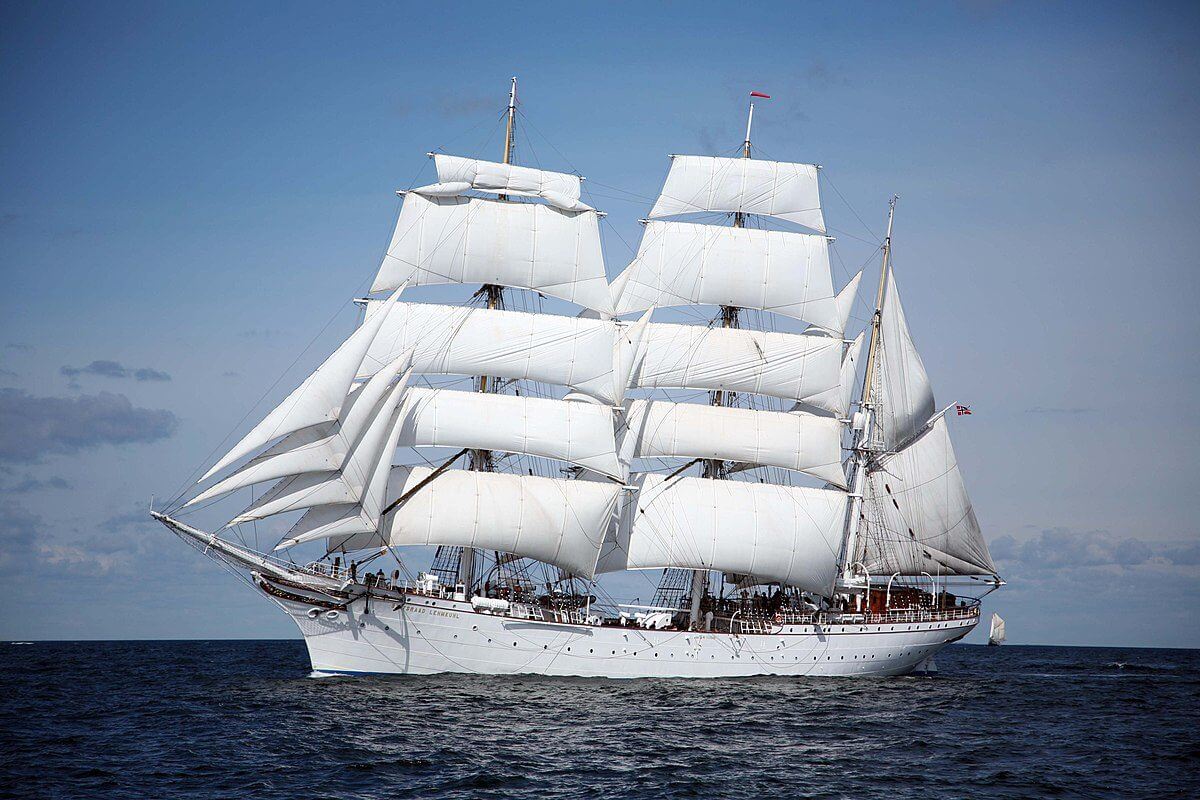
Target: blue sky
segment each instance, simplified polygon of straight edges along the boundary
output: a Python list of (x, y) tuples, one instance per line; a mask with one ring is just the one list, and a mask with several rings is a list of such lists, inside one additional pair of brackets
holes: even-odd
[(491, 5), (7, 3), (0, 12), (0, 445), (0, 637), (17, 638), (292, 636), (290, 621), (143, 518), (150, 495), (172, 495), (257, 402), (294, 386), (355, 324), (350, 300), (373, 277), (398, 207), (394, 191), (432, 174), (424, 154), (433, 148), (495, 158), (508, 75), (521, 76), (521, 162), (584, 173), (594, 204), (610, 213), (603, 232), (610, 275), (624, 264), (672, 152), (726, 152), (739, 144), (747, 90), (774, 94), (758, 111), (755, 136), (760, 155), (824, 164), (826, 213), (838, 238), (835, 277), (840, 284), (871, 255), (891, 192), (901, 193), (894, 250), (906, 307), (940, 401), (966, 401), (977, 413), (953, 424), (957, 447), (980, 518), (1010, 586), (991, 598), (1016, 642), (1200, 646), (1200, 630), (1190, 609), (1200, 598), (1200, 537), (1195, 519), (1197, 340), (1198, 22), (1195, 6), (977, 2), (957, 4), (754, 5), (551, 4), (513, 9)]

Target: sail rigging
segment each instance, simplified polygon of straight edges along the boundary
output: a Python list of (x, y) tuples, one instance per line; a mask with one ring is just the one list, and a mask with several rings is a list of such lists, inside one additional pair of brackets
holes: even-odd
[[(604, 270), (596, 210), (582, 202), (579, 176), (514, 165), (515, 82), (502, 163), (435, 153), (438, 182), (406, 191), (390, 246), (374, 280), (359, 327), (305, 382), (214, 465), (203, 482), (258, 451), (248, 462), (197, 494), (187, 506), (215, 499), (241, 488), (277, 481), (228, 524), (234, 525), (303, 510), (279, 547), (324, 539), (329, 553), (385, 546), (430, 545), (461, 549), (456, 578), (469, 589), (476, 582), (476, 551), (496, 551), (496, 566), (527, 557), (583, 578), (618, 569), (690, 570), (692, 623), (712, 573), (734, 574), (829, 596), (861, 573), (973, 575), (995, 573), (960, 474), (943, 418), (933, 414), (933, 392), (908, 328), (890, 261), (891, 216), (871, 337), (844, 338), (863, 272), (836, 292), (814, 165), (750, 159), (749, 129), (741, 159), (676, 156), (632, 262), (609, 285)], [(459, 307), (399, 298), (434, 283), (476, 286), (479, 304)], [(506, 288), (541, 293), (582, 307), (577, 316), (505, 308)], [(453, 448), (457, 454), (439, 467), (392, 466), (397, 448)], [(651, 320), (656, 308), (718, 307), (708, 326)], [(859, 414), (853, 413), (853, 389), (865, 348), (867, 365)], [(732, 226), (689, 221), (688, 214), (732, 214)], [(854, 421), (852, 471), (843, 466), (843, 436)], [(814, 233), (762, 228), (759, 218), (801, 225)], [(429, 381), (473, 376), (472, 392)], [(707, 403), (692, 402), (687, 392), (708, 392)], [(820, 488), (794, 484), (805, 477), (822, 482)], [(775, 317), (799, 330), (774, 330)], [(698, 463), (700, 476), (681, 474)]]
[[(317, 670), (400, 672), (468, 671), (622, 675), (899, 674), (928, 667), (936, 649), (963, 636), (979, 621), (979, 606), (908, 577), (994, 575), (995, 569), (962, 480), (944, 415), (934, 414), (932, 389), (908, 328), (891, 263), (892, 203), (870, 336), (847, 334), (863, 272), (835, 290), (816, 165), (751, 159), (752, 101), (740, 159), (675, 156), (633, 260), (608, 284), (594, 208), (582, 201), (582, 177), (515, 164), (516, 78), (509, 93), (502, 162), (436, 153), (437, 181), (405, 192), (389, 249), (375, 277), (358, 327), (323, 363), (208, 471), (187, 508), (260, 486), (226, 527), (292, 518), (277, 551), (312, 543), (325, 554), (306, 564), (295, 550), (278, 559), (239, 545), (152, 511), (182, 539), (233, 567), (296, 619)], [(627, 570), (662, 572), (649, 606), (617, 604), (596, 576)], [(422, 301), (425, 286), (465, 286), (471, 298), (462, 307)], [(437, 547), (428, 571), (413, 577), (397, 548)], [(864, 360), (863, 390), (855, 409), (853, 389)], [(391, 555), (399, 568), (389, 576), (376, 566)], [(1003, 621), (995, 616), (991, 638), (1003, 638)]]

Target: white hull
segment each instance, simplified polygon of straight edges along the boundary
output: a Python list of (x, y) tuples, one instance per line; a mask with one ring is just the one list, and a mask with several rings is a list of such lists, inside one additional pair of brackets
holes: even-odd
[(720, 633), (645, 630), (637, 627), (594, 626), (525, 620), (477, 612), (466, 602), (412, 595), (403, 605), (373, 597), (368, 614), (360, 598), (338, 612), (272, 597), (294, 620), (304, 637), (315, 674), (425, 674), (449, 672), (480, 674), (528, 674), (622, 678), (657, 677), (740, 677), (760, 675), (826, 676), (901, 675), (931, 668), (933, 656), (944, 646), (965, 636), (977, 623), (977, 617), (944, 621), (875, 624), (782, 626), (778, 633), (733, 635)]

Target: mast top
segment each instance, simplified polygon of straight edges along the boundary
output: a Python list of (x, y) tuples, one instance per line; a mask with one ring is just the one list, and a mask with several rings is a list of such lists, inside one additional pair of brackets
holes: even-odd
[(507, 122), (503, 158), (503, 164), (512, 164), (513, 151), (515, 144), (515, 118), (517, 83), (517, 76), (511, 77), (511, 84), (507, 114)]
[(745, 137), (743, 147), (743, 158), (751, 158), (751, 133), (754, 110), (754, 98), (770, 99), (770, 95), (756, 91), (751, 91), (747, 124)]

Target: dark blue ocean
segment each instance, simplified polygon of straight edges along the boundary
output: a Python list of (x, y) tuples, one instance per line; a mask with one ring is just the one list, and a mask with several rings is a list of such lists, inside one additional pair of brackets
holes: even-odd
[(877, 679), (749, 679), (714, 681), (503, 678), (462, 676), (310, 679), (304, 646), (298, 641), (1, 644), (0, 651), (0, 796), (46, 798), (495, 798), (824, 797), (836, 798), (1047, 797), (1077, 798), (1200, 797), (1200, 651), (954, 645), (939, 656), (939, 676)]

